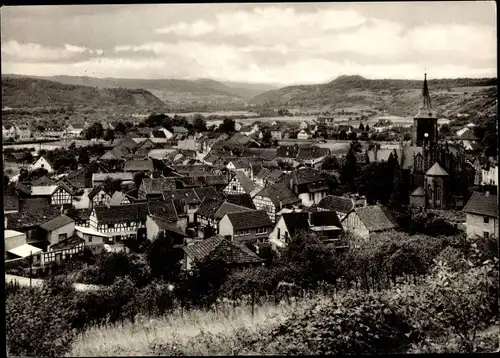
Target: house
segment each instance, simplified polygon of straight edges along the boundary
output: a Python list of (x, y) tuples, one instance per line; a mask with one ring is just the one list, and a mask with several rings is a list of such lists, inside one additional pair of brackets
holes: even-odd
[(3, 138), (4, 140), (9, 139), (14, 139), (16, 136), (16, 130), (14, 126), (13, 125), (5, 124), (6, 125), (2, 125), (2, 132)]
[(31, 136), (31, 132), (28, 126), (24, 125), (17, 125), (19, 126), (15, 126), (16, 132), (16, 136), (18, 140), (29, 140)]
[(273, 249), (282, 248), (286, 247), (299, 231), (305, 231), (318, 233), (324, 238), (325, 242), (335, 241), (343, 230), (341, 222), (335, 212), (331, 211), (316, 211), (314, 212), (301, 212), (283, 213), (277, 222), (269, 236), (269, 241)]
[(167, 219), (152, 215), (148, 215), (146, 220), (147, 236), (148, 240), (153, 241), (156, 239), (161, 232), (167, 237), (172, 238), (174, 246), (181, 247), (184, 245), (186, 235), (184, 229), (178, 225), (175, 221), (167, 220)]
[(251, 209), (233, 204), (224, 199), (214, 198), (208, 198), (208, 197), (203, 200), (198, 209), (195, 213), (194, 217), (199, 229), (198, 234), (200, 238), (209, 237), (218, 232), (219, 228), (219, 222), (226, 213), (248, 211), (252, 210)]
[(107, 233), (102, 233), (95, 230), (89, 227), (79, 226), (75, 226), (75, 235), (83, 239), (85, 243), (85, 247), (89, 248), (91, 250), (95, 253), (103, 252), (104, 248), (104, 244), (110, 243), (110, 235)]
[(91, 210), (87, 209), (75, 209), (71, 210), (68, 210), (65, 214), (70, 217), (75, 221), (75, 227), (82, 227), (89, 228), (90, 226), (90, 218)]
[(206, 187), (194, 188), (194, 189), (201, 202), (207, 198), (221, 198), (221, 195), (214, 187), (210, 186), (204, 186)]
[(278, 141), (283, 139), (283, 133), (282, 129), (278, 123), (274, 123), (276, 124), (272, 124), (270, 130), (272, 139), (274, 140), (278, 140)]
[(187, 135), (189, 131), (184, 127), (174, 126), (173, 125), (172, 130), (173, 134), (179, 135)]
[(212, 260), (217, 260), (223, 262), (226, 266), (234, 268), (239, 268), (251, 266), (262, 265), (263, 261), (260, 257), (244, 245), (237, 242), (232, 242), (226, 239), (221, 235), (215, 235), (205, 240), (199, 241), (183, 247), (184, 253), (185, 253), (182, 268), (187, 271), (191, 270), (194, 263), (200, 262), (204, 262)]
[(299, 126), (300, 130), (303, 130), (308, 129), (309, 126), (307, 122), (306, 121), (302, 121)]
[(467, 236), (470, 237), (478, 237), (477, 236), (485, 238), (494, 237), (498, 238), (499, 234), (498, 207), (497, 195), (494, 195), (488, 192), (482, 193), (478, 192), (474, 192), (462, 211), (466, 212), (466, 218)]
[(293, 159), (298, 162), (314, 169), (320, 168), (323, 162), (330, 154), (329, 148), (322, 148), (315, 146), (301, 146), (298, 151), (296, 157)]
[(182, 206), (182, 212), (188, 214), (188, 223), (194, 223), (194, 215), (197, 210), (202, 202), (194, 189), (177, 189), (163, 192), (163, 196), (165, 200), (173, 200), (179, 203), (180, 206)]
[(129, 172), (117, 172), (113, 173), (93, 173), (92, 176), (92, 187), (96, 187), (97, 185), (102, 184), (109, 178), (112, 180), (117, 180), (121, 181), (123, 186), (124, 185), (134, 183), (133, 176), (133, 174)]
[(127, 239), (137, 239), (139, 229), (145, 228), (148, 211), (146, 203), (134, 203), (125, 205), (108, 207), (104, 206), (94, 208), (90, 216), (90, 227), (95, 230), (102, 233), (108, 233), (114, 242)]
[(63, 183), (47, 186), (43, 185), (39, 186), (31, 186), (31, 198), (42, 198), (47, 199), (47, 202), (51, 205), (55, 205), (72, 204), (72, 192), (70, 188)]
[(65, 134), (67, 135), (65, 136), (76, 138), (76, 137), (80, 137), (83, 133), (84, 129), (84, 125), (80, 123), (70, 123), (66, 129)]
[(26, 234), (18, 231), (12, 230), (4, 230), (4, 257), (7, 257), (7, 251), (23, 245), (27, 243), (26, 240)]
[(61, 215), (60, 208), (53, 207), (46, 205), (48, 206), (36, 207), (22, 207), (17, 213), (6, 214), (4, 218), (5, 224), (5, 228), (25, 233), (27, 238), (27, 243), (35, 243), (40, 241), (40, 230), (39, 226), (44, 224), (52, 219)]
[(138, 199), (144, 200), (148, 199), (157, 198), (162, 199), (164, 191), (175, 190), (176, 188), (176, 183), (174, 178), (144, 178), (142, 181), (138, 191)]
[(164, 138), (169, 139), (173, 137), (173, 133), (163, 127), (159, 126), (156, 126), (151, 132), (150, 137), (153, 138)]
[(104, 186), (103, 184), (100, 184), (95, 187), (89, 192), (88, 197), (91, 203), (92, 203), (92, 207), (102, 206), (108, 204), (111, 198), (111, 196), (105, 191)]
[(306, 129), (302, 129), (297, 135), (297, 139), (301, 140), (305, 140), (310, 139), (312, 138), (312, 134)]
[(20, 246), (8, 250), (6, 255), (8, 259), (13, 259), (26, 258), (30, 256), (33, 256), (33, 264), (37, 265), (40, 261), (40, 254), (41, 254), (43, 250), (39, 248), (26, 243)]
[(108, 202), (109, 207), (110, 206), (117, 206), (125, 204), (130, 204), (133, 200), (130, 196), (120, 191), (116, 191), (111, 197)]
[(226, 197), (227, 202), (240, 206), (246, 207), (253, 210), (257, 210), (251, 196), (248, 194), (227, 194)]
[(226, 213), (220, 221), (219, 224), (219, 234), (231, 239), (231, 241), (256, 243), (265, 241), (272, 229), (272, 223), (266, 211), (262, 210), (250, 210), (252, 211), (247, 211)]
[(318, 210), (334, 211), (338, 217), (341, 221), (357, 207), (367, 207), (367, 202), (365, 196), (353, 195), (349, 197), (345, 197), (330, 195), (328, 195), (319, 202), (317, 206)]
[(64, 130), (60, 128), (53, 126), (49, 126), (44, 129), (43, 133), (45, 137), (56, 138), (60, 138), (63, 136), (64, 132)]
[(79, 254), (83, 252), (85, 248), (85, 240), (77, 236), (73, 235), (49, 247), (47, 252), (40, 253), (41, 266), (45, 265), (52, 262), (59, 262), (66, 259), (70, 258), (75, 255)]
[(53, 170), (53, 165), (43, 156), (41, 156), (32, 164), (30, 170), (32, 171), (36, 169), (41, 168), (45, 169), (49, 172), (47, 173), (51, 173), (55, 170)]
[(196, 137), (192, 136), (188, 136), (183, 139), (179, 140), (178, 139), (177, 146), (179, 149), (187, 150), (191, 150), (198, 151), (199, 146)]
[(124, 165), (124, 171), (127, 172), (133, 173), (142, 172), (150, 173), (154, 171), (154, 167), (153, 162), (150, 158), (145, 160), (127, 160)]
[(312, 169), (302, 169), (298, 170), (294, 170), (290, 176), (290, 188), (301, 201), (304, 206), (308, 207), (314, 204), (318, 204), (321, 200), (328, 195), (329, 189), (328, 181), (327, 177), (320, 172)]
[(44, 239), (50, 243), (48, 249), (50, 250), (51, 246), (56, 244), (74, 235), (75, 229), (75, 221), (71, 218), (65, 215), (62, 215), (47, 222), (40, 226), (43, 231), (44, 235)]
[(271, 221), (275, 222), (277, 213), (284, 208), (291, 208), (300, 204), (302, 202), (285, 183), (278, 183), (269, 185), (256, 194), (253, 198), (253, 201), (257, 209), (266, 211)]
[(370, 206), (356, 208), (347, 215), (342, 221), (342, 223), (344, 230), (352, 232), (357, 235), (366, 240), (368, 240), (372, 233), (395, 229), (398, 227), (398, 226), (392, 216), (384, 206), (380, 205), (368, 205)]
[(281, 180), (285, 175), (286, 174), (282, 171), (278, 169), (274, 169), (266, 168), (262, 167), (258, 174), (254, 175), (254, 180), (257, 186), (264, 187), (270, 184), (275, 184)]
[[(186, 214), (182, 213), (182, 207), (180, 207), (179, 203), (175, 203), (171, 198), (170, 200), (156, 200), (147, 202), (148, 215), (155, 217), (174, 223), (183, 230), (186, 231), (188, 218)], [(148, 233), (149, 237), (152, 233)]]
[(229, 183), (224, 189), (223, 191), (226, 195), (233, 194), (251, 194), (255, 188), (255, 185), (245, 173), (241, 171), (237, 171), (236, 173)]

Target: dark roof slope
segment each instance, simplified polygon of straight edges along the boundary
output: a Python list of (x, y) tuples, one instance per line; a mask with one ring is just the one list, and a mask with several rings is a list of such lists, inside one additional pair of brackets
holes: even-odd
[(171, 199), (184, 202), (184, 203), (189, 204), (197, 204), (202, 203), (200, 199), (194, 190), (195, 189), (179, 189), (171, 191), (166, 191), (162, 194), (165, 200)]
[(178, 221), (178, 216), (177, 211), (175, 206), (173, 200), (157, 200), (153, 201), (149, 201), (147, 204), (147, 209), (149, 214), (166, 220), (173, 221)]
[(276, 207), (279, 207), (281, 203), (281, 205), (289, 205), (300, 202), (300, 199), (289, 189), (285, 183), (275, 184), (269, 185), (255, 195), (260, 196), (267, 197), (271, 200)]
[(330, 195), (328, 195), (321, 200), (318, 205), (319, 208), (330, 210), (337, 212), (341, 212), (346, 214), (354, 209), (354, 205), (353, 201), (349, 198), (342, 197)]
[(131, 204), (125, 204), (120, 206), (106, 207), (96, 207), (95, 209), (97, 218), (99, 222), (106, 223), (116, 223), (128, 221), (145, 221), (148, 213), (148, 209), (146, 203), (133, 203)]
[(163, 194), (163, 192), (170, 190), (176, 190), (176, 184), (174, 178), (153, 178), (155, 179), (148, 178), (144, 178), (141, 183), (139, 190), (139, 192), (143, 192), (146, 194)]
[(15, 230), (18, 229), (33, 227), (41, 225), (47, 222), (60, 215), (60, 209), (55, 207), (46, 207), (42, 208), (37, 208), (20, 210), (19, 212), (10, 214), (6, 214), (7, 220), (7, 228)]
[(220, 198), (210, 198), (208, 197), (203, 200), (195, 214), (205, 217), (210, 217), (208, 218), (214, 217), (215, 214), (220, 207), (224, 202), (224, 200)]
[(61, 216), (54, 218), (39, 227), (48, 232), (58, 229), (64, 226), (75, 222), (74, 221), (73, 219), (65, 215), (61, 215)]
[(195, 188), (194, 189), (194, 190), (202, 202), (205, 198), (220, 198), (221, 195), (220, 195), (214, 187), (210, 186), (207, 187)]
[(85, 240), (77, 236), (72, 236), (55, 244), (50, 247), (50, 250), (53, 251), (59, 250), (70, 249), (80, 244), (85, 242)]
[(356, 208), (355, 211), (358, 215), (360, 219), (365, 225), (369, 231), (379, 231), (393, 229), (397, 227), (397, 225), (391, 214), (387, 210), (386, 208), (381, 205), (371, 205), (364, 207)]
[(246, 193), (249, 194), (254, 190), (255, 186), (251, 179), (243, 172), (239, 171), (234, 175), (243, 188)]
[(227, 202), (240, 206), (246, 207), (255, 210), (256, 208), (250, 195), (248, 194), (232, 194), (226, 196)]
[(294, 213), (286, 213), (282, 214), (282, 217), (288, 230), (290, 236), (293, 237), (298, 231), (305, 230), (309, 229), (308, 217), (308, 213), (300, 212)]
[(31, 185), (34, 186), (46, 186), (55, 185), (56, 183), (55, 181), (50, 178), (46, 176), (43, 176), (35, 180), (31, 181)]
[(335, 211), (316, 211), (311, 214), (311, 222), (312, 226), (335, 226), (341, 228), (342, 228), (342, 226), (338, 217)]
[(129, 160), (125, 162), (124, 166), (124, 170), (125, 172), (136, 171), (141, 171), (150, 172), (154, 170), (154, 166), (152, 160)]
[(14, 195), (4, 194), (4, 212), (7, 211), (18, 211), (19, 209), (19, 197), (16, 195)]
[(250, 210), (252, 211), (238, 212), (228, 213), (227, 215), (233, 226), (234, 230), (248, 229), (252, 228), (269, 227), (273, 225), (266, 211), (264, 210)]
[(463, 210), (464, 212), (498, 218), (498, 208), (497, 195), (491, 194), (491, 193), (486, 196), (486, 193), (474, 192), (469, 200)]

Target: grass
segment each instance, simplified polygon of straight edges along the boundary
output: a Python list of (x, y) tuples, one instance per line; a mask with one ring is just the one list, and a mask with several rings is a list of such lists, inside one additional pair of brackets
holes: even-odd
[(316, 296), (312, 298), (306, 298), (287, 304), (264, 303), (255, 307), (255, 313), (253, 319), (250, 305), (242, 303), (233, 308), (232, 303), (220, 303), (217, 311), (192, 310), (183, 313), (179, 310), (160, 318), (150, 319), (146, 317), (138, 317), (135, 322), (125, 322), (123, 326), (101, 328), (95, 327), (90, 329), (76, 340), (68, 356), (91, 356), (144, 355), (167, 354), (164, 347), (169, 346), (174, 342), (184, 354), (197, 355), (226, 355), (234, 353), (232, 343), (237, 331), (258, 335), (262, 328), (268, 328), (283, 322), (290, 313), (301, 308), (308, 307), (319, 300), (331, 300), (323, 296)]

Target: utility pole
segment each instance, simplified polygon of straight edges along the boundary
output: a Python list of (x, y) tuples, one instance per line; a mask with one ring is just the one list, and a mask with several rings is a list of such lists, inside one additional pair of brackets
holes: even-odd
[(32, 288), (32, 263), (33, 259), (32, 255), (32, 251), (30, 251), (30, 261), (29, 259), (30, 267), (30, 273), (29, 277), (30, 281), (30, 291)]

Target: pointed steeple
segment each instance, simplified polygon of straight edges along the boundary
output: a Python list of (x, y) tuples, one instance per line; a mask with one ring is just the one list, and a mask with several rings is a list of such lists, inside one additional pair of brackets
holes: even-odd
[(423, 88), (423, 94), (422, 92), (423, 100), (423, 104), (422, 109), (424, 112), (425, 113), (429, 113), (429, 115), (432, 115), (432, 109), (430, 96), (427, 81), (427, 74), (425, 73)]

